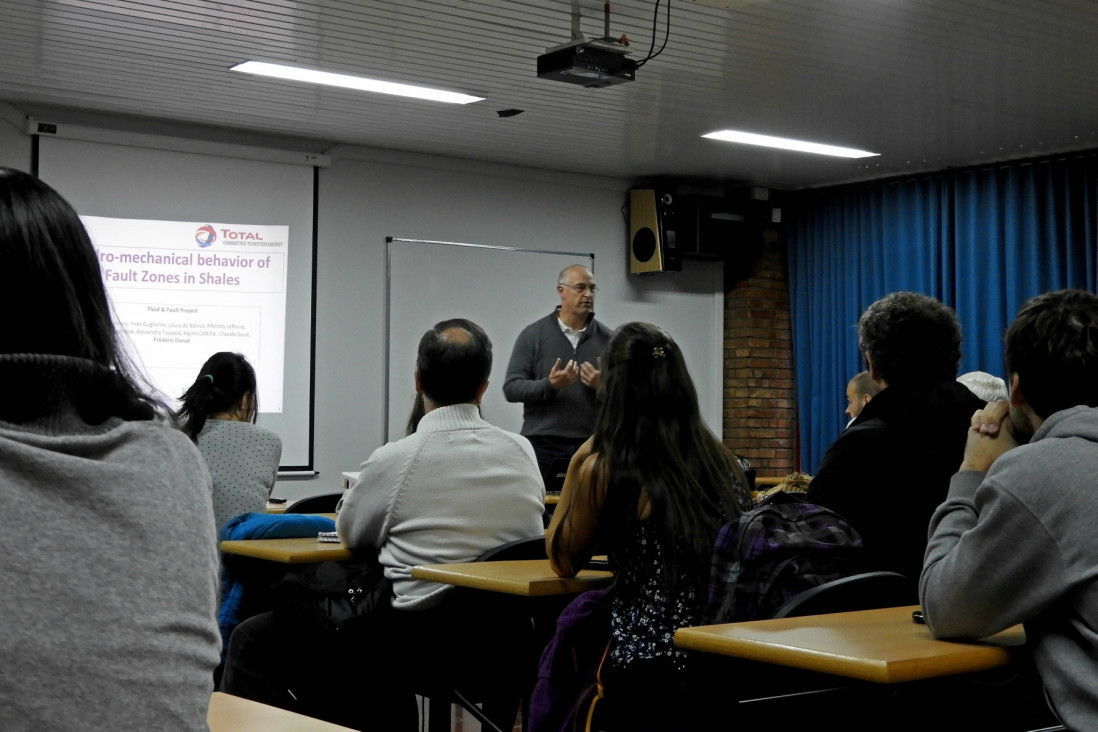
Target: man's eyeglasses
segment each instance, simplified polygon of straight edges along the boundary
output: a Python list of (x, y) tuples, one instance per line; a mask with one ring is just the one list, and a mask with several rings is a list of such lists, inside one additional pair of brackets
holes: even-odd
[(595, 294), (599, 289), (596, 285), (583, 283), (573, 285), (562, 282), (558, 282), (558, 284), (572, 289), (581, 294), (588, 292)]

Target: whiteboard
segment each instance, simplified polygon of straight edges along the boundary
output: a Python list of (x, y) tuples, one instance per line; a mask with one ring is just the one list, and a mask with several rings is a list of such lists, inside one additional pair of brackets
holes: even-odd
[(486, 420), (508, 431), (521, 432), (523, 404), (506, 402), (502, 390), (506, 370), (516, 338), (524, 327), (549, 313), (560, 303), (555, 284), (560, 271), (571, 264), (583, 264), (594, 273), (594, 254), (588, 253), (536, 250), (498, 246), (393, 238), (387, 238), (386, 442), (403, 437), (415, 395), (413, 373), (420, 339), (436, 322), (457, 317), (469, 319), (484, 328), (493, 345), (493, 363), (488, 387), (480, 408)]

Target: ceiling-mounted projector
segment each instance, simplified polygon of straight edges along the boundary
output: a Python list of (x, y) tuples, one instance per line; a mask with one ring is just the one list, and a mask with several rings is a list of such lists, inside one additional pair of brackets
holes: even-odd
[(625, 57), (628, 52), (620, 43), (603, 40), (575, 42), (551, 49), (537, 58), (537, 76), (542, 78), (580, 85), (589, 88), (599, 88), (629, 82), (635, 79), (636, 62)]

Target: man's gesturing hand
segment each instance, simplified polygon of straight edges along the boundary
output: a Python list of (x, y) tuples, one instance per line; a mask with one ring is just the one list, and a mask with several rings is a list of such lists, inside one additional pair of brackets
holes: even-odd
[(580, 370), (574, 360), (570, 360), (563, 368), (560, 368), (561, 360), (559, 357), (553, 366), (549, 375), (549, 380), (554, 389), (562, 389), (574, 383), (580, 378)]
[(594, 389), (598, 388), (600, 371), (589, 362), (585, 362), (579, 366), (579, 375), (583, 384)]

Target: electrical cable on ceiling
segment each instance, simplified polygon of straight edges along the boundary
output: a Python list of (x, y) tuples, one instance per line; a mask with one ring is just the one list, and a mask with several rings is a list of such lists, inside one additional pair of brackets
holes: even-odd
[(662, 44), (658, 51), (653, 52), (656, 37), (659, 6), (663, 0), (656, 0), (653, 16), (652, 39), (648, 56), (638, 61), (635, 67), (639, 68), (649, 61), (662, 53), (666, 46), (668, 41), (670, 28), (670, 8), (671, 0), (667, 0), (665, 27), (665, 36)]

